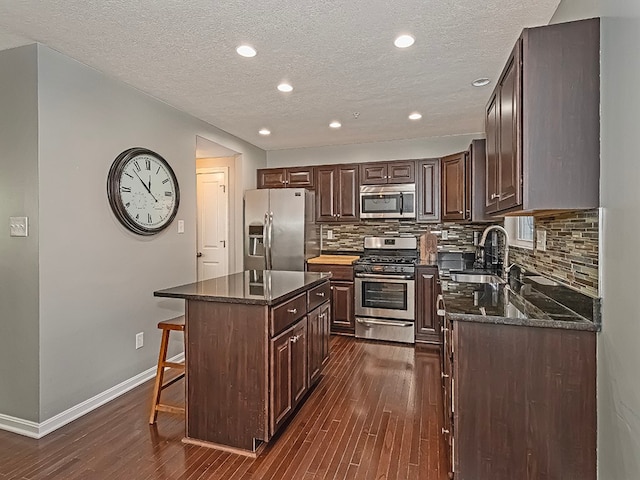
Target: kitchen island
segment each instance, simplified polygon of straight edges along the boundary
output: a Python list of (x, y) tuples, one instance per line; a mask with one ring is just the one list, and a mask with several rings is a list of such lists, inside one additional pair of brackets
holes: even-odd
[(252, 270), (153, 292), (156, 297), (185, 299), (186, 417), (186, 442), (225, 450), (255, 457), (290, 416), (314, 383), (319, 380), (324, 362), (328, 359), (329, 349), (330, 300), (329, 275), (322, 273)]

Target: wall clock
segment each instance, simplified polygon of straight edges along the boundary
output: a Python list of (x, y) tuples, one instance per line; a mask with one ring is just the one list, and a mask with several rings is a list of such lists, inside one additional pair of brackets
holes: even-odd
[(116, 157), (109, 171), (107, 182), (107, 192), (110, 205), (117, 219), (129, 230), (140, 235), (153, 235), (165, 229), (176, 216), (179, 205), (179, 186), (173, 170), (164, 158), (158, 154), (148, 149), (136, 147), (126, 150)]

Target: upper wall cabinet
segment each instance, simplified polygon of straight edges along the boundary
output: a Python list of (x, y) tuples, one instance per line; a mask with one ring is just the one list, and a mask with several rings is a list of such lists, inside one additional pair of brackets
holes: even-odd
[(260, 169), (256, 172), (258, 176), (257, 181), (258, 188), (304, 188), (313, 189), (314, 185), (314, 167), (296, 167), (294, 168), (280, 168)]
[(358, 165), (327, 165), (316, 167), (316, 203), (317, 213), (316, 220), (322, 222), (350, 222), (359, 220), (359, 200)]
[(525, 29), (512, 52), (487, 105), (486, 114), (487, 157), (486, 166), (485, 213), (490, 214), (506, 214), (561, 209), (589, 209), (599, 207), (599, 139), (600, 135), (599, 118), (599, 18)]
[(416, 180), (417, 200), (417, 205), (416, 220), (419, 222), (440, 222), (440, 159), (425, 159), (417, 161), (417, 176)]
[(369, 163), (360, 164), (360, 185), (367, 185), (415, 183), (415, 161), (408, 161), (379, 162)]

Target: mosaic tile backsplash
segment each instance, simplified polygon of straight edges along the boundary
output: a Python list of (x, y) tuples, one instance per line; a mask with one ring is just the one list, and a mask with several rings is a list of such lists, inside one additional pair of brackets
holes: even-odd
[(589, 211), (572, 212), (535, 218), (534, 233), (534, 239), (538, 230), (545, 230), (547, 240), (546, 251), (531, 250), (515, 247), (510, 247), (510, 261), (552, 278), (581, 292), (594, 297), (598, 297), (598, 272), (599, 264), (598, 260), (599, 244), (599, 213), (597, 209)]
[[(474, 231), (478, 239), (487, 224), (460, 224), (452, 223), (430, 224), (402, 221), (384, 221), (380, 222), (368, 221), (355, 224), (322, 224), (322, 251), (346, 251), (363, 252), (363, 237), (368, 235), (377, 236), (387, 235), (410, 234), (419, 236), (425, 233), (432, 232), (438, 236), (438, 251), (447, 251), (475, 252), (474, 239)], [(333, 230), (334, 239), (327, 239), (327, 230)], [(447, 239), (443, 240), (442, 231), (447, 231)]]

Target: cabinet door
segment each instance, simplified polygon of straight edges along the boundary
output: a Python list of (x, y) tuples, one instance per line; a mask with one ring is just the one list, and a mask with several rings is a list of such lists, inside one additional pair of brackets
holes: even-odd
[(448, 156), (442, 159), (442, 181), (441, 185), (442, 191), (442, 221), (465, 220), (465, 215), (466, 182), (465, 175), (465, 152)]
[(498, 112), (497, 103), (499, 90), (497, 90), (489, 101), (485, 122), (486, 136), (486, 154), (485, 177), (485, 213), (490, 214), (498, 211), (498, 163), (499, 141), (498, 118)]
[(378, 185), (387, 183), (388, 176), (387, 163), (385, 162), (379, 162), (375, 163), (366, 163), (360, 165), (360, 185)]
[(426, 159), (418, 161), (418, 174), (416, 183), (418, 208), (417, 209), (417, 221), (422, 222), (438, 222), (440, 219), (440, 159)]
[(332, 166), (327, 167), (316, 167), (316, 195), (317, 221), (322, 222), (332, 222), (337, 220), (335, 206), (335, 200), (336, 194), (335, 190), (336, 184), (336, 169)]
[(415, 181), (415, 161), (400, 161), (396, 162), (389, 162), (387, 165), (387, 183), (391, 184), (414, 183)]
[(321, 330), (322, 334), (322, 357), (321, 362), (324, 364), (329, 358), (330, 339), (331, 317), (331, 305), (328, 301), (327, 303), (320, 307)]
[(308, 337), (307, 318), (305, 317), (293, 328), (291, 344), (291, 384), (292, 408), (294, 408), (302, 398), (308, 389)]
[(287, 169), (287, 180), (286, 178), (288, 188), (304, 188), (313, 189), (314, 185), (314, 167), (297, 167)]
[(331, 327), (332, 332), (348, 333), (355, 334), (354, 299), (354, 284), (351, 282), (331, 282), (331, 296), (332, 300)]
[(257, 182), (258, 188), (285, 188), (287, 179), (286, 175), (287, 175), (286, 169), (282, 168), (277, 168), (273, 169), (259, 169)]
[(520, 180), (521, 176), (521, 149), (519, 119), (520, 99), (521, 94), (520, 81), (520, 52), (521, 41), (519, 41), (508, 61), (508, 65), (500, 85), (499, 108), (498, 114), (499, 132), (498, 179), (498, 210), (502, 210), (517, 206), (522, 203), (521, 196), (522, 196)]
[(308, 314), (308, 357), (309, 385), (313, 385), (319, 377), (321, 370), (323, 358), (323, 342), (324, 328), (322, 314), (322, 305)]
[(438, 273), (437, 268), (426, 268), (418, 267), (416, 273), (416, 341), (438, 344), (440, 343), (440, 335), (439, 318), (436, 314), (437, 280)]
[(353, 221), (359, 219), (359, 186), (358, 165), (347, 165), (337, 167), (338, 186), (335, 192), (337, 199), (337, 209), (338, 221)]
[(272, 435), (287, 417), (291, 411), (293, 406), (292, 399), (292, 359), (291, 350), (293, 334), (293, 327), (280, 334), (278, 337), (271, 340), (271, 406), (271, 430)]

